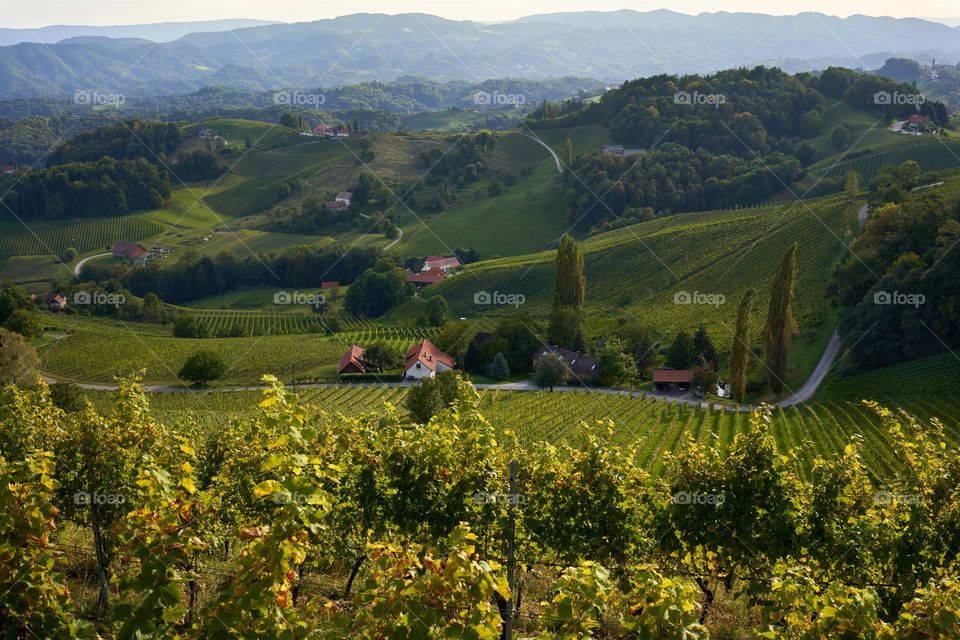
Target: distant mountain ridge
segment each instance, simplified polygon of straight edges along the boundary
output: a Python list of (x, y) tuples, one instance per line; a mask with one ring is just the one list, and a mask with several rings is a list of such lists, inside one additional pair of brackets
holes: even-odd
[(169, 22), (133, 25), (96, 26), (88, 25), (55, 25), (36, 28), (0, 28), (0, 46), (8, 46), (23, 43), (37, 43), (52, 44), (70, 39), (92, 36), (112, 38), (131, 38), (162, 42), (172, 41), (194, 32), (203, 31), (216, 32), (242, 28), (277, 24), (276, 21), (249, 19), (224, 19), (218, 20), (187, 22)]
[(204, 30), (202, 23), (192, 23), (192, 31), (173, 41), (161, 43), (141, 39), (105, 40), (86, 36), (55, 44), (22, 44), (0, 48), (0, 97), (68, 96), (79, 90), (145, 95), (190, 91), (215, 83), (252, 90), (345, 85), (373, 80), (388, 81), (411, 73), (439, 80), (481, 81), (490, 78), (540, 79), (567, 76), (591, 77), (610, 83), (661, 73), (706, 73), (735, 66), (776, 65), (791, 73), (839, 65), (855, 68), (878, 68), (891, 56), (953, 64), (960, 60), (960, 29), (929, 21), (855, 15), (844, 19), (812, 12), (788, 16), (725, 12), (690, 15), (664, 10), (644, 12), (624, 11), (539, 14), (497, 24), (450, 20), (426, 14), (356, 14), (311, 22), (249, 26), (226, 31)]

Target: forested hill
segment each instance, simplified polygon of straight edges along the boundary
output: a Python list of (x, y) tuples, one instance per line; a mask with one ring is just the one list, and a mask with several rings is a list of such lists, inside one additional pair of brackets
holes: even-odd
[[(818, 75), (804, 73), (792, 75), (778, 69), (759, 66), (752, 69), (735, 69), (704, 76), (659, 75), (630, 81), (604, 94), (598, 102), (568, 101), (560, 104), (544, 103), (527, 120), (532, 128), (565, 128), (595, 124), (609, 127), (612, 140), (641, 151), (625, 157), (597, 152), (577, 157), (565, 179), (565, 195), (571, 224), (584, 231), (618, 220), (640, 221), (669, 213), (759, 204), (805, 176), (804, 169), (824, 156), (809, 141), (825, 133), (824, 116), (829, 100), (840, 100), (883, 121), (919, 113), (929, 116), (936, 126), (948, 126), (949, 118), (944, 104), (924, 100), (911, 85), (842, 68), (831, 68)], [(877, 99), (878, 95), (915, 97), (907, 101)]]

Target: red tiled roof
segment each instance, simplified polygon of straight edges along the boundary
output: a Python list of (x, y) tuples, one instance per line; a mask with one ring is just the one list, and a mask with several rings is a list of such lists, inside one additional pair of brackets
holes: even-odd
[(325, 202), (325, 206), (329, 209), (334, 210), (346, 209), (349, 205), (345, 202), (336, 200)]
[(917, 114), (909, 116), (909, 121), (911, 124), (924, 123), (930, 122), (930, 118), (928, 116), (916, 115)]
[(662, 369), (655, 369), (652, 374), (654, 383), (692, 383), (694, 379), (694, 374), (692, 370)]
[(141, 257), (147, 254), (149, 251), (139, 244), (122, 241), (114, 245), (111, 251), (115, 255), (124, 257), (130, 259)]
[(406, 354), (406, 369), (408, 369), (418, 361), (422, 363), (429, 371), (436, 371), (437, 364), (441, 363), (451, 368), (455, 367), (455, 360), (450, 356), (439, 349), (427, 339), (413, 345), (408, 350)]
[(457, 257), (429, 256), (424, 260), (424, 268), (427, 269), (437, 268), (442, 269), (459, 268), (461, 264)]
[(408, 273), (407, 278), (407, 282), (411, 282), (421, 284), (433, 284), (441, 281), (449, 275), (443, 270), (439, 268), (432, 268), (419, 273)]
[(365, 353), (364, 349), (356, 345), (352, 345), (348, 351), (341, 357), (338, 368), (338, 374), (349, 373), (366, 373), (366, 364), (363, 359)]
[(321, 281), (321, 289), (330, 289), (339, 288), (340, 284), (339, 281)]

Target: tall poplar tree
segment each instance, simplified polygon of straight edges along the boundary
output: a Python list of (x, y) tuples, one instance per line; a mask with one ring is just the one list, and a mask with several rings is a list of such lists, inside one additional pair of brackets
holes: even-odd
[(796, 242), (786, 253), (781, 261), (772, 284), (769, 308), (764, 333), (765, 362), (768, 370), (770, 387), (777, 395), (782, 392), (789, 362), (789, 350), (792, 337), (797, 331), (797, 327), (792, 310), (796, 273), (796, 259), (797, 247)]
[(581, 251), (574, 238), (565, 233), (559, 242), (555, 264), (556, 278), (553, 308), (574, 307), (578, 309), (582, 309), (585, 297), (584, 261)]
[(558, 246), (555, 264), (555, 292), (548, 330), (548, 340), (554, 345), (578, 351), (584, 349), (584, 340), (582, 327), (585, 292), (584, 259), (576, 241), (566, 233), (561, 239)]
[(730, 365), (730, 383), (733, 396), (740, 404), (744, 401), (750, 350), (749, 328), (753, 302), (754, 290), (748, 290), (742, 300), (738, 312)]

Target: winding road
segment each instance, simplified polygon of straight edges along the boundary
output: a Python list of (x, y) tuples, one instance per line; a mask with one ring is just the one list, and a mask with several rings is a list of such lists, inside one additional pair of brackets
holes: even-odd
[(553, 159), (556, 165), (558, 172), (563, 173), (563, 166), (561, 161), (557, 153), (548, 145), (540, 139), (535, 136), (529, 134), (521, 133), (520, 135), (527, 137), (535, 141), (543, 147), (549, 152)]
[(91, 260), (99, 258), (104, 257), (112, 256), (112, 253), (102, 253), (90, 256), (83, 259), (78, 262), (74, 268), (74, 272), (75, 276), (79, 276), (82, 268), (84, 264)]

